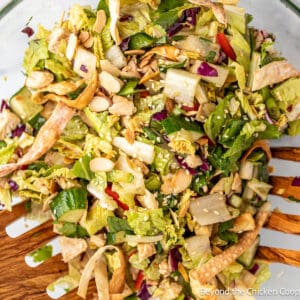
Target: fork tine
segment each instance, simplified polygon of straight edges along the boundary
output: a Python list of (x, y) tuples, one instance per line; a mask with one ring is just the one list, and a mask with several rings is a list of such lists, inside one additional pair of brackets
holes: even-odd
[(277, 158), (285, 160), (295, 161), (300, 162), (300, 148), (292, 148), (284, 147), (281, 147), (277, 148), (273, 148), (271, 149), (272, 155), (275, 158)]
[(271, 189), (271, 194), (280, 196), (286, 198), (293, 198), (292, 200), (300, 202), (300, 187), (292, 185), (294, 178), (292, 177), (287, 177), (273, 176), (270, 178), (270, 182), (273, 187), (272, 191)]
[(287, 250), (285, 249), (268, 247), (260, 246), (257, 253), (257, 257), (265, 260), (269, 262), (277, 263), (281, 263), (298, 267), (300, 267), (300, 251), (292, 250)]
[(271, 216), (268, 221), (267, 224), (263, 227), (279, 231), (286, 233), (296, 234), (300, 234), (300, 216), (281, 213), (279, 212), (272, 212)]

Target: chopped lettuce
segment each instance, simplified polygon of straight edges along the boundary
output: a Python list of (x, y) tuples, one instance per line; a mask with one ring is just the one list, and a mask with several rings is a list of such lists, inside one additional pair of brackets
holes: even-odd
[(9, 189), (4, 188), (0, 187), (0, 204), (2, 204), (5, 208), (6, 210), (11, 211), (12, 207), (11, 203), (12, 201), (11, 193)]
[(80, 117), (76, 116), (77, 117), (73, 117), (68, 123), (61, 136), (61, 137), (67, 141), (72, 141), (81, 140), (85, 137), (88, 132), (88, 128), (86, 124), (84, 123), (83, 122)]
[(136, 235), (149, 236), (153, 236), (165, 231), (165, 226), (166, 224), (162, 209), (144, 209), (139, 207), (134, 210), (127, 211), (126, 214), (129, 226), (131, 227)]
[(8, 163), (10, 159), (14, 153), (15, 149), (17, 148), (17, 144), (16, 143), (12, 143), (0, 149), (0, 164), (4, 164)]
[(40, 61), (48, 59), (49, 55), (48, 50), (48, 45), (45, 39), (40, 39), (38, 40), (34, 40), (29, 43), (29, 46), (26, 51), (25, 54), (24, 58), (23, 67), (27, 75), (28, 74), (34, 70)]
[(255, 275), (256, 277), (256, 281), (254, 287), (253, 287), (255, 290), (259, 290), (260, 286), (265, 282), (271, 277), (271, 273), (269, 269), (269, 265), (264, 263), (259, 262), (255, 262), (259, 264), (259, 268), (256, 274)]
[(93, 11), (86, 7), (84, 7), (78, 4), (76, 4), (71, 7), (70, 12), (69, 20), (68, 24), (71, 31), (75, 28), (78, 30), (91, 30), (95, 22), (96, 18), (96, 17)]
[(32, 252), (30, 255), (33, 259), (34, 262), (41, 262), (45, 261), (52, 256), (52, 253), (53, 249), (52, 245), (46, 245)]
[[(165, 175), (169, 173), (169, 171), (171, 164), (172, 164), (174, 155), (169, 151), (166, 149), (165, 149), (155, 146), (154, 148), (155, 152), (155, 156), (154, 160), (153, 165), (156, 171), (162, 175)], [(155, 188), (159, 185), (156, 182), (154, 186), (153, 178), (151, 181), (151, 186), (148, 180), (148, 185), (149, 185), (153, 188)], [(157, 182), (157, 180), (154, 181)]]
[(90, 169), (89, 162), (90, 164), (91, 159), (92, 159), (90, 155), (85, 155), (75, 162), (74, 167), (73, 165), (72, 171), (73, 175), (77, 178), (81, 178), (87, 180), (91, 180), (94, 176), (93, 172)]
[(290, 136), (296, 136), (300, 134), (300, 119), (296, 120), (291, 122), (289, 122), (288, 133)]
[(246, 30), (246, 16), (245, 9), (243, 8), (231, 5), (225, 5), (224, 7), (226, 16), (228, 21), (228, 24), (231, 26), (235, 27), (241, 34), (245, 34)]

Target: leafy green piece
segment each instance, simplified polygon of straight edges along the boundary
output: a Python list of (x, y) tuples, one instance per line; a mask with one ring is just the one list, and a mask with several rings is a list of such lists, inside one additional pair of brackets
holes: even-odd
[(172, 10), (160, 13), (159, 17), (155, 22), (155, 24), (159, 25), (165, 29), (169, 28), (172, 25), (176, 22), (179, 17), (178, 15), (178, 11), (175, 9)]
[(127, 220), (119, 218), (114, 216), (109, 216), (107, 222), (108, 220), (108, 224), (109, 230), (110, 232), (114, 233), (122, 231), (124, 231), (129, 234), (132, 234), (133, 232), (132, 228), (129, 225), (127, 221)]
[(174, 133), (183, 129), (187, 131), (197, 132), (198, 133), (203, 134), (203, 131), (201, 127), (198, 123), (191, 121), (187, 121), (184, 117), (180, 116), (171, 115), (171, 116), (167, 118), (162, 121), (162, 125), (168, 135)]
[(78, 30), (92, 30), (93, 26), (95, 22), (96, 18), (95, 14), (89, 9), (78, 4), (76, 4), (71, 7), (69, 14), (69, 27), (72, 31), (75, 27)]
[(78, 225), (79, 224), (65, 222), (62, 225), (59, 229), (59, 233), (64, 236), (72, 238), (84, 238), (89, 236), (88, 232), (82, 226)]
[(296, 136), (300, 134), (300, 119), (296, 120), (291, 122), (289, 122), (288, 133), (290, 136)]
[(86, 124), (83, 122), (79, 116), (75, 116), (69, 121), (61, 136), (64, 140), (69, 141), (75, 141), (84, 139), (88, 132), (88, 128)]
[(52, 257), (52, 253), (53, 249), (52, 245), (46, 245), (32, 252), (30, 255), (33, 259), (33, 261), (37, 263), (40, 262), (46, 261), (48, 258)]
[(104, 52), (105, 51), (109, 50), (114, 44), (114, 42), (111, 36), (110, 31), (110, 27), (111, 19), (108, 19), (105, 26), (104, 27), (102, 31), (101, 36), (103, 48)]
[(120, 231), (115, 233), (111, 232), (107, 232), (107, 236), (106, 243), (108, 245), (113, 245), (120, 244), (125, 242), (126, 234), (124, 231)]
[(155, 157), (153, 162), (153, 166), (156, 171), (162, 175), (165, 175), (169, 173), (169, 169), (173, 161), (173, 155), (171, 152), (166, 149), (164, 149), (156, 146), (154, 147), (155, 153)]
[(136, 294), (136, 293), (133, 294), (125, 298), (124, 300), (139, 300), (139, 299)]
[(214, 63), (214, 59), (215, 59), (217, 53), (214, 51), (210, 51), (206, 57), (205, 60), (210, 63)]
[(52, 55), (53, 58), (51, 59), (47, 59), (45, 62), (45, 68), (51, 71), (55, 76), (57, 81), (63, 81), (61, 80), (72, 78), (70, 77), (74, 76), (74, 72), (72, 71), (71, 66), (69, 63), (70, 62), (64, 62), (57, 59), (59, 57), (55, 55)]
[(3, 147), (4, 149), (7, 145), (7, 143), (3, 140), (1, 140), (0, 143), (0, 151)]
[(158, 191), (160, 189), (161, 185), (161, 181), (159, 175), (158, 175), (154, 173), (150, 173), (147, 179), (145, 179), (145, 185), (148, 190), (152, 192)]
[(101, 10), (105, 10), (104, 11), (107, 17), (111, 16), (110, 15), (109, 8), (107, 2), (107, 0), (100, 0), (97, 6), (97, 11)]
[(175, 63), (164, 65), (159, 65), (159, 68), (160, 72), (166, 73), (168, 69), (180, 69), (184, 67), (186, 62), (186, 60), (183, 60), (185, 61), (179, 63)]
[(9, 160), (12, 156), (17, 146), (15, 143), (12, 143), (0, 149), (0, 165), (8, 163)]
[(218, 232), (218, 236), (223, 240), (230, 243), (237, 243), (238, 241), (238, 236), (236, 233), (228, 231), (229, 229), (233, 228), (233, 220), (229, 220), (229, 221), (222, 223), (219, 226)]
[(208, 185), (209, 180), (209, 176), (206, 172), (205, 174), (198, 175), (193, 177), (193, 180), (191, 185), (191, 189), (197, 193), (199, 195), (203, 195), (204, 193), (203, 188)]
[(28, 122), (34, 130), (34, 133), (37, 134), (37, 133), (44, 124), (45, 124), (46, 120), (44, 117), (39, 114), (38, 113), (35, 117)]
[(245, 10), (246, 9), (231, 5), (226, 5), (225, 8), (225, 12), (228, 22), (229, 25), (235, 27), (241, 34), (245, 34), (246, 30), (246, 17)]
[(158, 133), (157, 134), (155, 130), (148, 127), (144, 127), (146, 128), (143, 128), (144, 133), (147, 139), (152, 141), (156, 144), (162, 143), (162, 139)]
[(74, 91), (67, 94), (68, 97), (72, 100), (76, 99), (83, 91), (86, 88), (87, 84), (85, 83), (84, 82), (81, 86)]
[(48, 169), (48, 165), (44, 162), (42, 161), (38, 161), (34, 163), (29, 165), (27, 168), (27, 170), (37, 171), (38, 172), (43, 169), (45, 170)]
[(269, 97), (265, 102), (267, 110), (270, 116), (273, 120), (278, 120), (280, 118), (281, 114), (280, 110), (278, 106), (278, 102), (272, 97)]
[(178, 1), (170, 0), (162, 0), (159, 5), (158, 10), (160, 12), (168, 11), (172, 9), (176, 8), (180, 6), (183, 6), (185, 2), (184, 0), (176, 0)]
[(196, 298), (193, 293), (190, 285), (189, 282), (185, 281), (185, 280), (182, 275), (179, 271), (176, 271), (171, 274), (171, 275), (178, 284), (183, 287), (183, 291), (182, 289), (183, 294), (192, 298), (192, 299), (196, 299)]
[(213, 149), (210, 154), (208, 158), (209, 161), (215, 169), (219, 170), (223, 172), (225, 176), (228, 176), (230, 173), (230, 171), (237, 170), (238, 170), (238, 167), (236, 163), (236, 160), (234, 159), (231, 160), (230, 158), (224, 156), (224, 153), (221, 146), (218, 147)]
[(94, 176), (93, 172), (90, 169), (90, 168), (89, 164), (92, 158), (90, 155), (85, 155), (75, 162), (75, 163), (71, 171), (72, 171), (72, 173), (75, 177), (87, 180), (90, 180), (95, 177)]
[(255, 283), (253, 287), (255, 290), (259, 290), (260, 286), (265, 282), (271, 277), (271, 273), (269, 267), (269, 265), (264, 263), (258, 262), (259, 268), (256, 274), (255, 273), (256, 279)]
[(107, 173), (107, 181), (110, 182), (125, 183), (129, 183), (133, 182), (134, 178), (134, 175), (128, 172), (123, 171), (119, 170), (113, 170)]
[(28, 74), (34, 70), (34, 69), (41, 60), (46, 60), (49, 56), (47, 43), (45, 39), (41, 39), (39, 40), (34, 40), (29, 43), (29, 46), (26, 51), (24, 57), (23, 67), (27, 75)]
[(232, 119), (228, 121), (225, 128), (222, 133), (219, 139), (219, 143), (226, 147), (231, 147), (234, 142), (235, 139), (239, 134), (245, 123), (245, 121), (240, 119)]
[(225, 122), (229, 115), (224, 112), (228, 109), (229, 103), (233, 95), (229, 95), (220, 101), (215, 110), (209, 117), (206, 121), (204, 125), (204, 130), (207, 136), (214, 142), (219, 135)]
[(139, 207), (135, 210), (130, 210), (125, 213), (126, 214), (129, 226), (131, 227), (136, 235), (148, 236), (152, 236), (160, 233), (164, 231), (166, 223), (163, 213), (163, 209), (144, 209)]
[(145, 33), (141, 32), (142, 33), (138, 33), (132, 36), (131, 36), (129, 44), (129, 49), (133, 50), (147, 48), (151, 46), (154, 42), (154, 39), (150, 36)]
[(138, 92), (138, 91), (135, 90), (136, 86), (137, 88), (138, 82), (137, 80), (132, 80), (134, 81), (130, 81), (125, 84), (125, 85), (118, 94), (118, 95), (122, 96), (126, 96), (131, 95)]

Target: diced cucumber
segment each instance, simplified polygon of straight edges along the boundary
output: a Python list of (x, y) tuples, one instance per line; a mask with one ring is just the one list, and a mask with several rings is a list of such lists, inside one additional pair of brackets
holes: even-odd
[(249, 180), (246, 185), (243, 193), (242, 198), (248, 201), (252, 200), (255, 195), (254, 191), (248, 186)]
[(242, 199), (242, 198), (235, 194), (233, 194), (230, 199), (229, 201), (230, 205), (236, 208), (239, 208), (241, 205), (243, 200)]
[(88, 205), (87, 198), (87, 191), (82, 188), (70, 188), (72, 189), (65, 190), (59, 193), (52, 201), (49, 206), (56, 220), (63, 222), (77, 223), (79, 221), (86, 210)]
[(252, 244), (250, 248), (249, 248), (237, 259), (239, 263), (241, 263), (244, 267), (249, 268), (252, 266), (259, 244), (260, 240), (260, 237), (257, 237), (254, 243)]
[(126, 234), (124, 231), (119, 231), (121, 232), (114, 233), (108, 232), (107, 235), (107, 244), (112, 245), (120, 244), (125, 242)]
[(134, 175), (130, 173), (124, 171), (118, 170), (113, 170), (108, 173), (107, 174), (107, 180), (110, 182), (114, 182), (131, 183), (134, 179)]
[(16, 94), (12, 96), (9, 102), (11, 108), (23, 121), (27, 122), (34, 118), (35, 116), (43, 110), (43, 106), (34, 102), (32, 99), (32, 95), (30, 91), (27, 87), (24, 86), (24, 87), (19, 90)]

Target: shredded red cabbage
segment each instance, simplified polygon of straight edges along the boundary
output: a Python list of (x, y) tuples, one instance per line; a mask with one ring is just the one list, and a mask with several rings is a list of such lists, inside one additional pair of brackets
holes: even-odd
[(227, 58), (227, 57), (224, 51), (220, 50), (218, 59), (217, 64), (220, 64), (224, 62)]
[(158, 112), (152, 115), (152, 119), (155, 121), (162, 121), (168, 117), (167, 112), (166, 110), (162, 110), (164, 111)]
[(168, 32), (168, 37), (171, 38), (185, 27), (189, 27), (189, 25), (195, 26), (196, 24), (197, 19), (197, 15), (200, 11), (200, 8), (198, 7), (196, 8), (191, 8), (184, 11), (179, 19), (168, 29), (167, 34)]
[(124, 15), (120, 17), (119, 21), (122, 22), (127, 22), (128, 21), (129, 22), (133, 20), (133, 16), (129, 15)]
[(143, 281), (142, 285), (138, 293), (137, 292), (137, 297), (138, 295), (139, 299), (143, 300), (147, 300), (151, 298), (151, 295), (148, 289), (148, 287), (145, 281)]
[(12, 136), (13, 138), (18, 137), (20, 137), (26, 129), (26, 125), (24, 124), (20, 124), (22, 125), (18, 125), (17, 128), (15, 128), (12, 132)]
[(175, 157), (177, 162), (179, 166), (186, 170), (192, 175), (196, 175), (198, 173), (197, 170), (194, 169), (188, 166), (188, 165), (185, 161), (184, 163), (184, 159), (176, 155)]
[(121, 43), (120, 46), (119, 46), (122, 51), (125, 51), (129, 49), (130, 37), (125, 38)]
[(208, 171), (210, 166), (207, 160), (203, 158), (202, 159), (202, 165), (200, 166), (200, 170), (204, 172), (207, 172)]
[(84, 65), (83, 64), (80, 66), (80, 70), (85, 73), (88, 73), (88, 68)]
[(293, 179), (292, 186), (295, 186), (300, 187), (300, 177), (296, 177)]
[(21, 32), (25, 34), (29, 37), (30, 37), (34, 34), (34, 30), (30, 27), (28, 26), (24, 28)]
[(179, 253), (180, 246), (176, 246), (170, 250), (169, 253), (169, 261), (171, 268), (172, 272), (176, 271), (178, 268), (178, 263), (181, 262), (182, 262), (182, 256), (180, 252)]
[(206, 62), (202, 62), (200, 66), (197, 71), (198, 74), (204, 76), (213, 77), (217, 77), (218, 75), (218, 73), (216, 69), (212, 67), (207, 63)]
[(17, 183), (16, 182), (12, 180), (8, 180), (8, 183), (11, 189), (15, 192), (17, 191), (19, 187)]
[(3, 98), (2, 101), (0, 108), (0, 112), (3, 112), (4, 110), (9, 108), (9, 106), (5, 100)]
[(170, 141), (169, 137), (165, 134), (163, 134), (162, 137), (165, 142), (169, 143)]
[(259, 265), (258, 264), (254, 264), (254, 266), (248, 271), (250, 272), (254, 275), (255, 275), (259, 268)]

